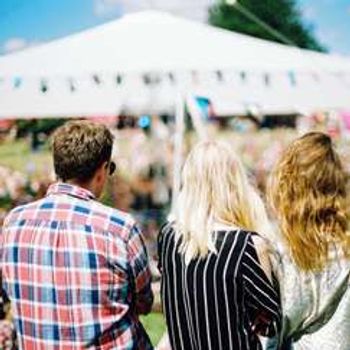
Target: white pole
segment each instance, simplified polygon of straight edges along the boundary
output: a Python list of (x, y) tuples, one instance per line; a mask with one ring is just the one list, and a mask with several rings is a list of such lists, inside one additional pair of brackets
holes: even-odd
[(172, 195), (171, 214), (175, 210), (176, 201), (180, 191), (181, 181), (181, 171), (183, 159), (183, 147), (185, 127), (185, 118), (184, 99), (182, 93), (179, 92), (176, 105), (175, 122), (176, 127), (174, 139), (174, 157), (173, 180), (173, 190)]

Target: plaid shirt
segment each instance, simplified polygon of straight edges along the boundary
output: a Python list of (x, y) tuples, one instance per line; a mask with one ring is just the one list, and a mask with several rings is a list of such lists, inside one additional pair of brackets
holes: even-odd
[(153, 302), (147, 253), (140, 233), (130, 215), (105, 206), (94, 200), (93, 194), (85, 189), (62, 183), (51, 185), (45, 198), (36, 202), (14, 209), (5, 220), (0, 254), (4, 288), (12, 303), (13, 314), (21, 349), (68, 350), (88, 348), (103, 349), (152, 349), (151, 343), (139, 320), (138, 315), (149, 312)]

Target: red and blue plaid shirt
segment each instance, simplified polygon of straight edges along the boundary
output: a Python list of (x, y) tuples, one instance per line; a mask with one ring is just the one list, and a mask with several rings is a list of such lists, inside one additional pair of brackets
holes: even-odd
[(153, 299), (147, 253), (140, 233), (130, 215), (105, 206), (95, 200), (92, 193), (82, 188), (62, 183), (51, 185), (45, 199), (14, 209), (5, 220), (0, 253), (4, 288), (10, 298), (20, 347), (21, 349), (68, 350), (88, 348), (107, 349), (152, 349), (151, 343), (137, 315), (149, 312), (152, 305)]

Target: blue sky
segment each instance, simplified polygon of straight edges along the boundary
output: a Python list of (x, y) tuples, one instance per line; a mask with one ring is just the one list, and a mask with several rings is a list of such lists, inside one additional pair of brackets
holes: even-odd
[[(141, 1), (130, 0), (124, 1), (127, 5), (122, 6), (124, 0), (0, 0), (0, 53), (4, 53), (30, 45), (40, 43), (97, 25), (117, 17), (125, 10), (128, 10), (133, 2), (136, 8)], [(333, 52), (350, 55), (350, 0), (299, 0), (301, 10), (307, 23), (313, 24), (316, 36)], [(200, 0), (162, 0), (166, 7), (170, 2), (178, 7), (186, 6), (190, 3), (197, 8), (211, 2)], [(163, 2), (158, 0), (158, 5)]]
[(350, 0), (299, 0), (304, 17), (307, 22), (313, 24), (314, 26), (316, 36), (331, 50), (329, 51), (350, 55)]

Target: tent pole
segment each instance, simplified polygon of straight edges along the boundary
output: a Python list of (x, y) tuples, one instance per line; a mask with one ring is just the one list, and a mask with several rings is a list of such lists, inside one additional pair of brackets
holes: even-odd
[(171, 213), (174, 213), (176, 202), (178, 196), (180, 191), (181, 175), (181, 170), (183, 159), (183, 149), (185, 126), (185, 116), (184, 99), (181, 93), (179, 93), (177, 99), (176, 105), (175, 120), (175, 125), (176, 127), (174, 141), (174, 156), (173, 179), (173, 187), (171, 209)]

